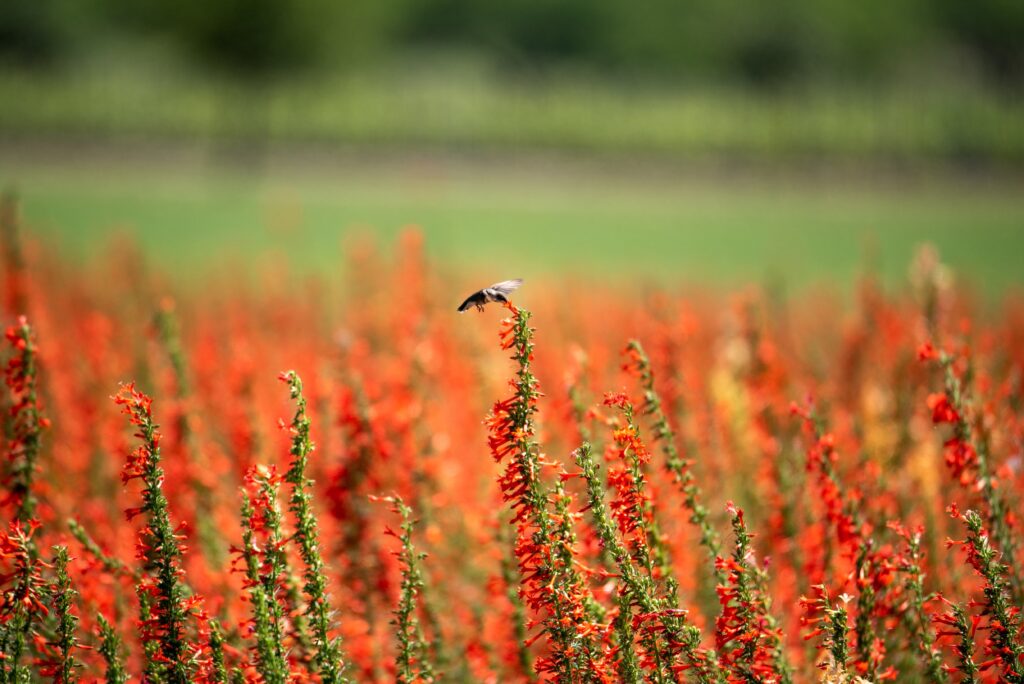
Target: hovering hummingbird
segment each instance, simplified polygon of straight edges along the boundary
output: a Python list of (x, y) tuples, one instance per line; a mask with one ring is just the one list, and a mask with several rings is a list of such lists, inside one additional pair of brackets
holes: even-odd
[(458, 308), (458, 312), (462, 313), (468, 310), (471, 306), (475, 306), (479, 311), (483, 311), (485, 304), (492, 302), (508, 302), (507, 296), (513, 291), (520, 287), (523, 282), (523, 279), (514, 279), (500, 282), (480, 290), (470, 295)]

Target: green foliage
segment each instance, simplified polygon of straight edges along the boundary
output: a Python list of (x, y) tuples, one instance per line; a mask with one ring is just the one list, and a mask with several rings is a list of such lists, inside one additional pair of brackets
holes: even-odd
[(226, 87), (223, 79), (199, 77), (122, 60), (95, 65), (84, 63), (70, 75), (47, 77), (24, 71), (0, 71), (0, 132), (11, 137), (147, 137), (164, 141), (232, 139), (244, 144), (345, 145), (483, 150), (557, 150), (575, 153), (657, 156), (678, 159), (733, 158), (790, 162), (841, 161), (845, 163), (966, 162), (974, 160), (1019, 166), (1024, 158), (1024, 104), (993, 91), (945, 80), (933, 87), (913, 81), (882, 88), (825, 85), (774, 92), (639, 80), (627, 84), (603, 73), (599, 78), (559, 71), (530, 80), (456, 63), (425, 59), (418, 63), (366, 69), (348, 75), (282, 79), (258, 90)]
[(225, 664), (224, 643), (224, 639), (221, 626), (216, 620), (211, 620), (209, 624), (210, 634), (210, 639), (209, 643), (212, 665), (212, 675), (211, 680), (219, 684), (226, 684), (228, 681), (228, 676)]
[(315, 448), (310, 436), (311, 423), (307, 413), (307, 405), (301, 379), (295, 371), (281, 373), (280, 379), (288, 385), (291, 398), (297, 406), (290, 427), (292, 438), (290, 451), (291, 459), (285, 479), (291, 486), (289, 509), (295, 517), (295, 531), (292, 538), (297, 545), (304, 565), (304, 591), (307, 601), (306, 615), (309, 619), (315, 648), (313, 661), (324, 684), (341, 684), (348, 681), (344, 671), (340, 638), (332, 634), (331, 610), (316, 518), (313, 511), (312, 482), (306, 474), (308, 460)]
[[(243, 524), (243, 551), (255, 640), (257, 668), (262, 678), (270, 684), (282, 684), (287, 681), (288, 667), (282, 635), (281, 624), (284, 618), (279, 589), (280, 578), (285, 569), (285, 555), (281, 545), (280, 512), (277, 506), (277, 486), (264, 477), (256, 481), (257, 494), (262, 502), (259, 518), (247, 493), (243, 489), (242, 496), (241, 516)], [(261, 552), (255, 540), (256, 525), (264, 527), (269, 535), (264, 544)]]
[(78, 3), (67, 0), (9, 0), (0, 7), (0, 55), (31, 63), (47, 62), (79, 43), (83, 49), (103, 49), (109, 40), (130, 40), (139, 33), (168, 40), (186, 60), (240, 79), (258, 80), (309, 68), (335, 68), (363, 58), (379, 62), (419, 50), (468, 51), (520, 73), (573, 64), (592, 71), (647, 72), (675, 78), (718, 78), (770, 87), (817, 78), (883, 81), (929, 62), (931, 74), (941, 78), (950, 64), (963, 59), (1004, 85), (1022, 84), (1024, 8), (1013, 0), (982, 0), (966, 3), (955, 0), (866, 0), (854, 3), (837, 0), (780, 0), (770, 4), (739, 0), (649, 0), (640, 8), (626, 0), (380, 0), (370, 3), (348, 3), (325, 0), (214, 0), (202, 3), (177, 3), (170, 0), (96, 0)]
[(1024, 4), (1013, 0), (976, 0), (967, 4), (956, 0), (934, 0), (933, 5), (938, 8), (939, 19), (946, 30), (958, 41), (967, 46), (980, 61), (988, 73), (1006, 84), (1016, 84), (1019, 88), (1024, 72)]
[(400, 562), (402, 575), (400, 599), (391, 624), (395, 627), (398, 646), (395, 664), (397, 682), (426, 684), (436, 680), (430, 658), (429, 648), (417, 616), (419, 597), (425, 586), (422, 569), (422, 564), (427, 554), (416, 551), (412, 538), (415, 522), (412, 516), (412, 511), (398, 495), (383, 499), (392, 503), (392, 510), (401, 516), (401, 532), (389, 531), (401, 543), (401, 549), (396, 554)]
[(69, 557), (66, 546), (55, 547), (55, 556), (53, 564), (55, 576), (50, 586), (53, 609), (57, 621), (55, 638), (52, 643), (56, 656), (53, 666), (55, 670), (55, 681), (65, 683), (75, 681), (78, 675), (77, 671), (80, 667), (73, 652), (79, 647), (76, 632), (79, 620), (72, 610), (78, 593), (73, 587), (68, 572)]
[[(305, 273), (335, 273), (339, 267), (342, 226), (372, 226), (383, 244), (391, 244), (401, 226), (413, 220), (427, 229), (429, 256), (485, 276), (490, 264), (511, 263), (522, 269), (523, 277), (568, 278), (581, 273), (598, 273), (630, 289), (640, 282), (679, 282), (726, 287), (774, 275), (795, 292), (823, 282), (840, 292), (856, 282), (866, 249), (875, 249), (877, 274), (888, 287), (907, 283), (907, 265), (922, 240), (934, 244), (961, 278), (994, 300), (1020, 281), (1019, 255), (1024, 247), (1024, 201), (1015, 184), (879, 179), (876, 184), (856, 175), (827, 180), (793, 177), (768, 181), (714, 174), (700, 177), (581, 173), (571, 167), (441, 165), (448, 180), (442, 189), (409, 183), (409, 167), (353, 167), (350, 175), (318, 169), (300, 177), (241, 178), (215, 173), (184, 176), (171, 170), (146, 173), (47, 171), (9, 165), (8, 177), (21, 183), (30, 233), (76, 260), (104, 253), (129, 230), (148, 259), (187, 289), (195, 279), (182, 275), (220, 270), (227, 249), (237, 256), (236, 277), (254, 279), (259, 256), (273, 251)], [(278, 214), (294, 220), (301, 239), (274, 230), (267, 220)], [(632, 226), (643, 239), (622, 242), (621, 226)]]
[(57, 3), (45, 0), (6, 0), (0, 7), (0, 60), (15, 62), (31, 66), (41, 66), (52, 62), (59, 52), (62, 39), (60, 24), (55, 12)]
[(122, 652), (121, 638), (101, 613), (98, 618), (101, 641), (99, 651), (106, 664), (106, 673), (105, 678), (106, 684), (125, 684), (128, 679), (125, 669)]
[(273, 0), (221, 0), (205, 3), (179, 3), (168, 0), (142, 0), (138, 2), (123, 0), (108, 0), (109, 14), (133, 30), (142, 30), (171, 40), (191, 59), (207, 69), (232, 77), (257, 80), (310, 66), (322, 60), (324, 47), (330, 38), (324, 27), (335, 25), (334, 3), (317, 0), (300, 0), (284, 3)]

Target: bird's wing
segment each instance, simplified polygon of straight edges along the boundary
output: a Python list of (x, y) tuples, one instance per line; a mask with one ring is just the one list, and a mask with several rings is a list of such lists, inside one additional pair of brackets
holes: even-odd
[(504, 281), (491, 285), (489, 289), (496, 291), (504, 295), (508, 295), (513, 291), (517, 289), (522, 285), (523, 281), (522, 279), (515, 279)]
[(472, 293), (458, 308), (457, 311), (461, 313), (465, 311), (475, 304), (482, 303), (486, 300), (482, 290)]

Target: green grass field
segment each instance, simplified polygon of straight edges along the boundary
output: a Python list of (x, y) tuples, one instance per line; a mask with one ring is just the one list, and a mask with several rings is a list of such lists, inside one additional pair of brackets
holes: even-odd
[(481, 278), (548, 277), (561, 274), (642, 282), (652, 280), (728, 286), (779, 278), (796, 288), (823, 283), (845, 290), (864, 269), (867, 254), (887, 283), (903, 281), (916, 244), (932, 241), (955, 271), (991, 296), (1024, 284), (1024, 196), (1016, 179), (917, 178), (818, 178), (808, 173), (773, 178), (766, 172), (735, 177), (721, 170), (696, 174), (673, 169), (570, 164), (548, 160), (470, 161), (436, 158), (320, 164), (272, 165), (262, 176), (213, 171), (202, 165), (74, 161), (78, 155), (69, 154), (67, 164), (12, 159), (0, 164), (0, 182), (18, 187), (29, 232), (77, 259), (102, 250), (116, 234), (133, 233), (157, 266), (182, 279), (212, 269), (256, 264), (284, 255), (297, 271), (332, 273), (342, 261), (342, 235), (360, 229), (374, 229), (386, 243), (408, 223), (423, 226), (429, 252), (443, 270), (469, 272)]

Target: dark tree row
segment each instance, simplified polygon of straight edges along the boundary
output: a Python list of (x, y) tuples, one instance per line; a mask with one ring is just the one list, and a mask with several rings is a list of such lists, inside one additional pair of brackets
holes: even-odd
[(665, 78), (720, 80), (768, 86), (819, 79), (875, 83), (896, 77), (963, 71), (1012, 89), (1024, 81), (1024, 3), (1007, 0), (866, 0), (779, 0), (767, 4), (734, 0), (647, 0), (640, 4), (623, 0), (384, 0), (350, 3), (327, 0), (212, 0), (199, 4), (167, 0), (7, 0), (0, 5), (0, 60), (50, 66), (118, 38), (155, 37), (172, 43), (187, 60), (217, 72), (258, 79), (303, 68), (337, 69), (361, 60), (378, 60), (420, 50), (466, 51), (513, 71), (530, 72), (569, 65), (601, 73), (650, 74)]

